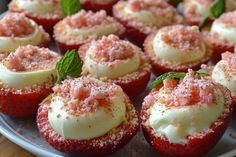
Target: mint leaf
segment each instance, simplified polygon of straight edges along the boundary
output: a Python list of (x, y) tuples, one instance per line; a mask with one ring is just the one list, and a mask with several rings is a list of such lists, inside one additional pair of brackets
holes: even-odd
[(216, 18), (220, 16), (220, 15), (224, 13), (226, 7), (225, 4), (225, 0), (215, 0), (215, 1), (211, 7), (210, 10), (209, 14), (204, 17), (203, 18), (200, 23), (199, 26), (200, 29), (204, 27), (206, 24), (208, 20), (208, 19), (212, 18)]
[(195, 71), (195, 73), (205, 76), (208, 76), (209, 74), (206, 70), (202, 69), (198, 69), (200, 70)]
[(204, 18), (200, 21), (199, 25), (199, 29), (202, 29), (206, 24), (210, 16), (209, 13), (208, 15), (203, 17)]
[(186, 73), (182, 72), (170, 72), (166, 73), (162, 75), (160, 75), (160, 76), (156, 78), (156, 80), (151, 83), (151, 87), (153, 87), (153, 88), (162, 83), (165, 79), (170, 78), (179, 78), (177, 79), (184, 78), (186, 75)]
[(215, 17), (219, 17), (223, 12), (224, 14), (225, 8), (225, 0), (216, 0), (210, 10), (212, 16)]
[[(151, 83), (151, 87), (153, 87), (153, 88), (162, 83), (165, 79), (170, 78), (182, 79), (183, 78), (186, 76), (186, 73), (182, 72), (170, 72), (163, 74), (156, 78), (156, 80)], [(200, 75), (207, 76), (209, 75), (207, 71), (202, 69), (198, 69), (200, 70), (195, 71), (195, 73)]]
[(61, 0), (60, 2), (60, 6), (62, 11), (64, 15), (65, 16), (69, 16), (74, 14), (78, 12), (81, 8), (80, 4), (80, 0)]
[(65, 79), (67, 78), (67, 76), (73, 77), (75, 78), (80, 76), (82, 71), (82, 66), (83, 64), (81, 60), (77, 51), (73, 50), (69, 51), (66, 52), (66, 53), (57, 64), (56, 66), (57, 74), (58, 79), (57, 82), (60, 83)]

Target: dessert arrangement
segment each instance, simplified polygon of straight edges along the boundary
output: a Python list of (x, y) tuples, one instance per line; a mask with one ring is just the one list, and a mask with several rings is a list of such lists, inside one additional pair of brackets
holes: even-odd
[[(38, 131), (43, 139), (56, 150), (64, 153), (82, 155), (110, 155), (122, 149), (141, 131), (147, 142), (157, 155), (169, 157), (198, 157), (206, 155), (221, 139), (229, 125), (236, 102), (236, 2), (232, 0), (184, 0), (178, 2), (171, 0), (38, 0), (12, 0), (9, 5), (9, 9), (5, 16), (0, 19), (0, 112), (6, 116), (18, 119), (36, 118)], [(137, 104), (133, 102), (142, 95), (146, 96)], [(52, 44), (56, 45), (59, 51), (49, 49)], [(151, 82), (151, 76), (155, 78)]]

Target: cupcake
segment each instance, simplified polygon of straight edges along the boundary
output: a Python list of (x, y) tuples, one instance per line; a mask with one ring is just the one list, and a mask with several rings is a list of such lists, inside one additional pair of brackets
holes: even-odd
[(79, 153), (91, 155), (102, 155), (109, 154), (118, 150), (131, 140), (138, 130), (139, 126), (138, 117), (134, 107), (129, 100), (120, 87), (114, 84), (106, 83), (93, 78), (81, 77), (74, 79), (68, 79), (57, 85), (53, 88), (54, 92), (51, 97), (42, 102), (38, 111), (37, 120), (38, 127), (41, 134), (49, 144), (59, 151), (69, 153)]
[(235, 66), (236, 60), (236, 54), (234, 53), (226, 52), (222, 54), (222, 58), (215, 66), (212, 71), (212, 77), (213, 81), (214, 81), (228, 88), (231, 92), (231, 94), (233, 98), (234, 103), (234, 107), (236, 107), (236, 64)]
[(27, 44), (44, 47), (48, 47), (50, 42), (50, 40), (49, 36), (44, 30), (41, 26), (39, 26), (32, 20), (26, 17), (22, 14), (14, 13), (7, 13), (5, 17), (0, 20), (0, 51), (1, 57), (0, 55), (0, 60), (3, 59), (1, 56), (7, 56), (10, 52), (14, 51), (20, 46), (29, 45)]
[(37, 23), (40, 25), (42, 25), (47, 32), (51, 34), (53, 33), (53, 26), (59, 21), (63, 18), (63, 14), (60, 8), (60, 0), (12, 0), (10, 4), (9, 5), (9, 11), (14, 12), (18, 12), (23, 13), (28, 17), (32, 19)]
[(179, 80), (168, 78), (164, 80), (163, 85), (155, 87), (144, 100), (141, 113), (142, 125), (145, 137), (150, 145), (157, 151), (164, 156), (173, 157), (199, 157), (204, 155), (215, 146), (225, 131), (229, 123), (232, 111), (232, 99), (229, 90), (217, 83), (213, 83), (210, 79), (197, 74), (190, 69), (184, 78)]
[(221, 53), (223, 53), (227, 51), (234, 52), (234, 46), (236, 46), (236, 11), (231, 12), (225, 13), (213, 22), (209, 35), (209, 39), (211, 43), (213, 50), (213, 56), (212, 58), (215, 63), (221, 59)]
[(36, 112), (39, 104), (44, 98), (48, 96), (51, 91), (51, 89), (54, 84), (56, 80), (56, 72), (55, 68), (56, 64), (60, 57), (57, 53), (53, 52), (48, 49), (44, 48), (40, 48), (32, 46), (24, 46), (19, 48), (14, 52), (10, 53), (7, 58), (3, 59), (0, 63), (0, 112), (10, 116), (19, 117), (28, 117), (33, 116)]
[(144, 91), (148, 82), (150, 78), (150, 69), (151, 67), (148, 62), (145, 56), (142, 52), (141, 49), (129, 42), (124, 40), (120, 40), (117, 36), (113, 35), (109, 35), (108, 37), (102, 37), (102, 39), (83, 45), (79, 50), (80, 55), (84, 62), (82, 75), (93, 77), (97, 78), (106, 82), (111, 82), (120, 85), (126, 93), (127, 95), (131, 96), (135, 96), (139, 94)]
[(187, 71), (188, 68), (197, 69), (199, 68), (201, 64), (207, 62), (210, 58), (212, 53), (207, 42), (205, 42), (202, 35), (199, 31), (197, 27), (193, 26), (174, 25), (172, 26), (167, 26), (160, 29), (156, 32), (149, 35), (145, 41), (144, 46), (145, 52), (149, 59), (152, 65), (153, 69), (155, 73), (160, 74), (170, 71)]
[[(183, 13), (186, 23), (190, 25), (199, 25), (200, 21), (206, 16), (209, 14), (211, 8), (215, 1), (216, 0), (184, 0), (183, 3)], [(226, 5), (226, 11), (231, 11), (236, 9), (236, 1), (234, 0), (227, 0), (225, 1)]]
[(131, 41), (139, 46), (142, 46), (143, 42), (147, 35), (158, 29), (163, 26), (175, 24), (180, 23), (182, 22), (182, 18), (177, 12), (177, 10), (166, 2), (162, 0), (130, 0), (126, 1), (121, 1), (114, 5), (113, 10), (113, 14), (115, 18), (123, 24), (126, 28), (126, 37)]
[(83, 44), (90, 42), (94, 40), (98, 39), (104, 35), (115, 34), (119, 36), (123, 35), (125, 30), (123, 26), (111, 17), (107, 15), (105, 11), (103, 10), (100, 11), (95, 13), (90, 11), (87, 12), (83, 10), (69, 17), (67, 17), (63, 20), (58, 23), (54, 28), (54, 37), (58, 46), (62, 52), (64, 52), (68, 50), (77, 49)]
[(95, 12), (101, 10), (105, 10), (110, 16), (112, 13), (112, 9), (113, 5), (119, 0), (91, 0), (93, 1), (89, 0), (81, 0), (80, 2), (83, 9), (87, 10), (91, 10)]

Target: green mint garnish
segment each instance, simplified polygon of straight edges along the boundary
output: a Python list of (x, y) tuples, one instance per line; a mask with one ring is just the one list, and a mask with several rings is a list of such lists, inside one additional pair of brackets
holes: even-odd
[[(163, 83), (164, 80), (168, 78), (177, 79), (181, 79), (185, 77), (186, 75), (186, 73), (182, 72), (169, 72), (164, 74), (163, 74), (158, 77), (151, 83), (151, 87), (153, 87), (153, 88), (162, 83)], [(194, 72), (200, 75), (206, 76), (209, 75), (207, 71), (202, 69), (200, 69)]]
[(199, 26), (200, 29), (204, 27), (206, 24), (209, 18), (216, 18), (218, 17), (225, 12), (225, 8), (226, 8), (225, 4), (225, 0), (215, 0), (215, 1), (211, 8), (210, 7), (210, 12), (204, 17), (203, 18), (200, 23)]
[(82, 66), (83, 64), (81, 60), (77, 51), (73, 50), (69, 51), (66, 52), (66, 53), (57, 64), (56, 66), (57, 74), (58, 79), (57, 82), (60, 83), (65, 79), (67, 78), (67, 76), (73, 77), (75, 78), (80, 76), (82, 71)]
[(80, 0), (61, 0), (60, 2), (60, 6), (62, 11), (64, 15), (65, 16), (69, 16), (74, 14), (78, 12), (81, 8), (80, 4)]

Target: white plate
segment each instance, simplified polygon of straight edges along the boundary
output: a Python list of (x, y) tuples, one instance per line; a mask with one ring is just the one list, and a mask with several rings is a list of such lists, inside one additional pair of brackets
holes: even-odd
[[(35, 119), (19, 119), (11, 118), (0, 113), (0, 133), (6, 137), (13, 142), (17, 144), (27, 150), (38, 156), (47, 157), (67, 157), (76, 156), (83, 157), (83, 155), (72, 155), (64, 154), (55, 150), (48, 144), (44, 140), (39, 134), (36, 126)], [(113, 157), (154, 157), (161, 156), (152, 149), (150, 147), (144, 138), (140, 128), (139, 133), (123, 148), (117, 152), (108, 156)], [(236, 143), (236, 116), (234, 115), (231, 122), (229, 127), (220, 141), (205, 157), (214, 157), (219, 155), (226, 150), (231, 147)], [(137, 109), (137, 110), (141, 110), (140, 109), (144, 96), (148, 94), (149, 89), (148, 89), (133, 101)], [(51, 49), (56, 50), (55, 45), (51, 45)], [(229, 157), (233, 156), (231, 153)], [(1, 17), (4, 15), (0, 15), (0, 19)]]

